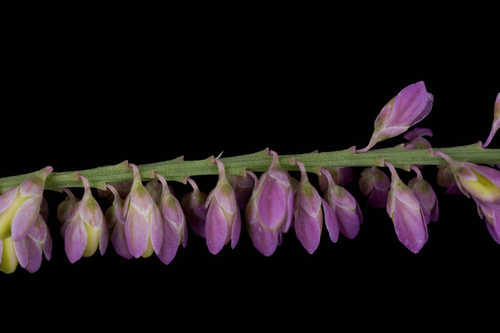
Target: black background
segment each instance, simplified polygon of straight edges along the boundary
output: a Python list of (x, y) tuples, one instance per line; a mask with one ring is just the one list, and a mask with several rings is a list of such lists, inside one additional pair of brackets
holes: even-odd
[[(480, 44), (473, 36), (441, 34), (432, 44), (427, 36), (411, 35), (409, 44), (402, 48), (389, 33), (374, 36), (319, 33), (321, 28), (305, 33), (278, 28), (272, 31), (196, 29), (187, 33), (158, 36), (144, 32), (89, 32), (85, 29), (65, 33), (59, 26), (43, 35), (33, 32), (19, 49), (14, 48), (7, 69), (2, 129), (4, 134), (0, 177), (29, 172), (51, 164), (56, 171), (76, 170), (118, 163), (126, 159), (137, 164), (167, 160), (184, 154), (186, 160), (206, 158), (224, 151), (224, 157), (253, 152), (269, 147), (284, 154), (345, 149), (353, 145), (364, 147), (371, 136), (374, 120), (381, 108), (406, 85), (423, 80), (435, 98), (434, 111), (420, 126), (434, 129), (433, 146), (438, 147), (470, 144), (487, 138), (492, 119), (494, 98), (500, 89), (498, 62), (488, 62), (494, 47)], [(321, 247), (313, 256), (307, 254), (291, 232), (273, 257), (265, 258), (254, 250), (245, 232), (236, 250), (225, 249), (219, 256), (210, 256), (203, 241), (192, 235), (187, 249), (182, 249), (173, 263), (167, 267), (154, 258), (128, 261), (116, 256), (111, 246), (105, 256), (96, 255), (72, 265), (66, 260), (54, 210), (64, 196), (55, 192), (47, 193), (51, 210), (49, 223), (54, 241), (53, 259), (34, 274), (29, 274), (19, 267), (14, 275), (0, 277), (2, 285), (30, 281), (67, 300), (93, 300), (96, 296), (80, 294), (81, 290), (98, 290), (99, 298), (128, 301), (135, 295), (146, 303), (165, 298), (164, 307), (184, 309), (194, 314), (220, 308), (222, 318), (230, 311), (246, 313), (241, 305), (257, 302), (259, 315), (272, 317), (286, 303), (298, 313), (324, 307), (323, 300), (340, 305), (343, 314), (354, 314), (362, 310), (374, 311), (383, 300), (398, 304), (414, 305), (422, 300), (435, 307), (442, 302), (494, 291), (498, 283), (493, 281), (500, 257), (500, 246), (491, 239), (472, 202), (463, 197), (445, 195), (443, 189), (436, 187), (441, 205), (441, 221), (430, 226), (430, 241), (419, 255), (413, 255), (397, 241), (391, 222), (384, 211), (368, 208), (355, 183), (349, 188), (359, 200), (365, 216), (361, 234), (354, 242), (342, 238), (337, 245), (330, 242), (325, 231)], [(199, 178), (205, 192), (215, 185), (216, 177)], [(423, 174), (435, 185), (436, 171), (428, 167)], [(379, 146), (388, 146), (402, 142), (397, 138)], [(182, 185), (175, 185), (179, 194), (189, 189)], [(497, 137), (491, 145), (498, 148), (500, 142)], [(475, 58), (464, 52), (473, 48)], [(410, 174), (401, 172), (407, 181)]]

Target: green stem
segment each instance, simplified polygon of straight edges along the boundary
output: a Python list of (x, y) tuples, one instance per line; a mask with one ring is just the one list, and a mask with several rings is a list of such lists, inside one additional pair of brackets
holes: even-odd
[[(364, 153), (355, 153), (353, 148), (341, 151), (292, 155), (280, 155), (281, 168), (290, 171), (300, 171), (292, 158), (294, 158), (303, 163), (309, 172), (317, 172), (320, 167), (358, 167), (383, 166), (383, 160), (390, 162), (396, 167), (408, 170), (411, 165), (443, 165), (447, 163), (442, 159), (431, 155), (429, 150), (406, 150), (400, 146), (398, 147), (374, 150)], [(181, 158), (169, 161), (142, 165), (138, 167), (144, 180), (153, 180), (153, 170), (170, 181), (178, 181), (183, 182), (186, 177), (209, 175), (214, 175), (218, 173), (217, 167), (210, 159), (195, 161), (185, 161)], [(90, 187), (104, 189), (106, 183), (113, 183), (133, 180), (132, 170), (124, 162), (117, 165), (100, 167), (77, 172), (89, 180)], [(447, 148), (435, 148), (434, 150), (443, 152), (458, 161), (464, 161), (481, 164), (500, 164), (500, 149), (484, 149), (478, 144), (473, 145)], [(267, 150), (256, 153), (221, 159), (225, 166), (227, 174), (242, 174), (244, 170), (250, 170), (256, 172), (262, 172), (268, 169), (272, 160)], [(76, 170), (67, 172), (54, 172), (46, 180), (46, 190), (61, 190), (68, 187), (82, 187), (82, 182), (75, 176)], [(22, 175), (0, 178), (0, 194), (31, 177), (33, 173)]]

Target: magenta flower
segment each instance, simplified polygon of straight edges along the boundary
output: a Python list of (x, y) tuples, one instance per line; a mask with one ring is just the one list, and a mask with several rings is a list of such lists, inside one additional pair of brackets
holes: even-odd
[(246, 173), (242, 176), (235, 175), (229, 176), (229, 180), (235, 192), (237, 202), (240, 210), (244, 210), (247, 205), (250, 198), (252, 194), (252, 190), (254, 189), (254, 181), (251, 176)]
[(40, 268), (42, 260), (42, 254), (45, 256), (46, 260), (50, 260), (52, 251), (52, 240), (45, 221), (41, 215), (39, 215), (36, 221), (29, 230), (25, 237), (20, 239), (21, 240), (13, 241), (10, 237), (0, 241), (0, 271), (8, 274), (12, 273), (16, 270), (18, 263), (29, 272), (32, 273), (36, 272)]
[(423, 177), (421, 171), (416, 166), (411, 168), (417, 173), (417, 177), (411, 180), (408, 185), (413, 192), (420, 203), (425, 219), (426, 225), (431, 221), (436, 222), (439, 218), (439, 204), (437, 196), (432, 187)]
[(328, 214), (325, 209), (325, 223), (330, 234), (330, 238), (335, 243), (338, 239), (338, 230), (346, 237), (350, 239), (356, 238), (360, 231), (360, 228), (363, 221), (363, 216), (358, 203), (354, 197), (344, 188), (336, 184), (328, 170), (324, 169), (320, 169), (320, 178), (325, 178), (328, 184), (327, 189), (324, 193), (326, 204), (331, 208), (335, 218), (330, 219)]
[(163, 263), (168, 264), (175, 258), (178, 249), (182, 242), (184, 249), (187, 245), (188, 233), (185, 216), (180, 203), (170, 191), (166, 180), (159, 173), (154, 175), (160, 180), (162, 187), (162, 191), (160, 205), (163, 221), (163, 244), (159, 258)]
[[(316, 189), (310, 183), (303, 163), (296, 161), (297, 164), (301, 171), (301, 180), (296, 194), (294, 222), (294, 228), (298, 239), (309, 254), (313, 254), (318, 248), (320, 243), (324, 217), (323, 212), (324, 205), (322, 199)], [(332, 214), (328, 214), (330, 218)]]
[(160, 210), (155, 202), (147, 190), (142, 183), (140, 172), (136, 165), (128, 164), (133, 169), (134, 177), (132, 188), (126, 199), (124, 206), (125, 212), (125, 236), (130, 254), (135, 258), (141, 257), (146, 258), (150, 257), (153, 253), (160, 255), (163, 242), (163, 224)]
[(259, 201), (257, 197), (259, 192), (258, 193), (259, 181), (253, 172), (247, 172), (248, 175), (254, 179), (254, 190), (246, 209), (247, 230), (254, 246), (261, 254), (267, 257), (272, 256), (276, 250), (280, 242), (281, 230), (274, 230), (265, 228), (259, 217), (258, 203)]
[(404, 137), (409, 143), (405, 144), (403, 148), (411, 150), (418, 149), (428, 149), (432, 148), (431, 143), (423, 137), (433, 137), (433, 131), (427, 128), (415, 128), (415, 129), (406, 133)]
[(454, 177), (458, 188), (468, 197), (472, 197), (473, 199), (482, 203), (491, 204), (500, 204), (500, 171), (494, 168), (484, 166), (476, 165), (472, 163), (456, 161), (447, 155), (441, 152), (434, 152), (434, 155), (441, 157), (447, 162)]
[(215, 189), (209, 195), (206, 202), (206, 206), (208, 209), (205, 228), (205, 232), (207, 244), (210, 253), (216, 255), (222, 250), (224, 246), (230, 242), (233, 249), (237, 246), (239, 240), (241, 229), (241, 219), (234, 191), (226, 175), (224, 166), (220, 160), (214, 160), (219, 170), (219, 179)]
[(193, 189), (193, 191), (185, 195), (181, 201), (189, 228), (197, 235), (200, 237), (205, 238), (205, 224), (207, 212), (207, 208), (205, 206), (207, 195), (200, 191), (195, 181), (188, 177), (185, 181), (189, 182)]
[(488, 138), (486, 142), (483, 146), (485, 148), (490, 144), (499, 128), (500, 128), (500, 93), (497, 94), (495, 105), (494, 108), (494, 118), (491, 131)]
[(294, 196), (294, 192), (289, 174), (285, 171), (281, 169), (278, 154), (273, 151), (268, 152), (273, 156), (273, 161), (268, 171), (263, 174), (254, 190), (252, 196), (258, 218), (262, 227), (269, 230), (280, 231), (284, 233), (289, 231), (293, 217)]
[(125, 232), (125, 224), (126, 220), (125, 213), (124, 203), (119, 192), (114, 186), (107, 184), (106, 187), (114, 196), (113, 203), (107, 210), (105, 214), (106, 221), (111, 234), (111, 242), (116, 253), (120, 256), (126, 259), (131, 259), (133, 257), (129, 250), (126, 239)]
[(14, 241), (25, 238), (29, 230), (36, 222), (40, 212), (40, 208), (43, 196), (44, 187), (46, 179), (53, 169), (49, 166), (39, 171), (30, 179), (25, 181), (16, 187), (9, 190), (0, 196), (0, 240), (11, 237)]
[(98, 247), (101, 255), (104, 255), (108, 244), (109, 238), (108, 230), (104, 218), (102, 211), (92, 194), (88, 181), (85, 177), (78, 175), (84, 186), (84, 194), (82, 199), (78, 204), (70, 218), (65, 224), (64, 238), (65, 244), (65, 251), (70, 262), (74, 263), (82, 257), (90, 257), (96, 252)]
[(391, 181), (387, 175), (382, 171), (376, 167), (366, 168), (362, 173), (359, 181), (359, 185), (361, 193), (368, 198), (368, 203), (371, 207), (376, 208), (385, 208), (387, 205), (387, 199), (390, 188)]
[(380, 142), (397, 136), (405, 132), (411, 127), (418, 123), (428, 116), (431, 111), (433, 103), (433, 95), (427, 92), (424, 82), (419, 82), (408, 86), (404, 89), (384, 107), (376, 119), (374, 132), (368, 146), (357, 152), (366, 152)]
[(424, 215), (419, 201), (411, 189), (402, 182), (398, 175), (396, 170), (392, 164), (385, 162), (392, 174), (392, 178), (391, 189), (389, 193), (387, 205), (387, 212), (393, 221), (396, 233), (400, 242), (412, 252), (416, 254), (421, 250), (428, 240), (428, 233)]

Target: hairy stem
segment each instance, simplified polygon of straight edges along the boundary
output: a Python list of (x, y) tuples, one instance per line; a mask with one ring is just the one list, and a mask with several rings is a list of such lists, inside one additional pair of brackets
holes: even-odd
[[(338, 167), (357, 167), (384, 166), (384, 161), (389, 162), (396, 167), (407, 170), (413, 165), (442, 165), (446, 163), (443, 159), (432, 155), (429, 150), (406, 150), (400, 146), (398, 147), (374, 150), (364, 153), (355, 153), (353, 148), (341, 151), (292, 155), (280, 155), (281, 168), (290, 171), (299, 171), (294, 159), (303, 163), (308, 172), (318, 172), (319, 168)], [(46, 180), (46, 190), (61, 190), (68, 187), (83, 187), (82, 183), (76, 175), (77, 173), (86, 177), (91, 187), (105, 189), (106, 183), (113, 183), (133, 180), (133, 170), (124, 162), (117, 165), (107, 166), (78, 171), (54, 172)], [(154, 178), (154, 171), (170, 181), (177, 181), (184, 182), (186, 177), (209, 175), (216, 175), (218, 171), (217, 166), (209, 159), (194, 161), (185, 161), (181, 158), (169, 161), (142, 165), (139, 168), (143, 180), (150, 180)], [(443, 152), (458, 161), (466, 161), (481, 164), (500, 164), (500, 149), (484, 149), (478, 144), (473, 145), (447, 148), (437, 148), (433, 150)], [(272, 158), (266, 150), (252, 154), (225, 158), (221, 159), (228, 175), (233, 174), (242, 174), (244, 170), (259, 172), (266, 171), (271, 164)], [(0, 194), (28, 179), (32, 173), (22, 175), (0, 178)]]

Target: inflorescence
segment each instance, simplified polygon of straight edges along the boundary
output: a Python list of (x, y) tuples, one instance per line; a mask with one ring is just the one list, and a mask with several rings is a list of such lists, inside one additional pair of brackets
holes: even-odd
[[(500, 244), (500, 149), (486, 149), (500, 126), (500, 92), (496, 98), (492, 130), (485, 144), (441, 149), (433, 148), (427, 138), (432, 136), (431, 129), (421, 128), (410, 129), (430, 114), (434, 96), (428, 92), (422, 81), (405, 88), (382, 109), (375, 122), (375, 130), (367, 147), (360, 150), (353, 148), (340, 152), (307, 154), (283, 157), (272, 151), (225, 159), (213, 158), (203, 161), (185, 161), (181, 158), (172, 161), (141, 166), (126, 162), (119, 165), (78, 172), (53, 173), (51, 166), (30, 174), (0, 179), (0, 218), (0, 270), (5, 273), (14, 273), (18, 264), (30, 272), (37, 272), (44, 256), (50, 261), (52, 250), (52, 239), (47, 225), (48, 205), (43, 196), (44, 189), (64, 191), (68, 197), (58, 205), (57, 214), (68, 260), (72, 263), (100, 252), (103, 256), (110, 240), (117, 255), (127, 259), (156, 256), (166, 265), (173, 261), (180, 246), (187, 247), (189, 231), (205, 239), (209, 252), (216, 255), (228, 244), (234, 249), (238, 243), (244, 220), (246, 228), (256, 249), (265, 256), (272, 256), (283, 241), (283, 235), (293, 230), (306, 251), (312, 254), (318, 249), (324, 224), (332, 242), (336, 243), (341, 235), (349, 239), (357, 238), (363, 221), (363, 214), (357, 201), (345, 187), (353, 181), (353, 167), (368, 167), (362, 173), (358, 186), (372, 208), (386, 208), (401, 243), (413, 253), (419, 253), (428, 240), (428, 224), (439, 219), (439, 201), (431, 184), (424, 179), (422, 171), (425, 165), (438, 165), (437, 183), (451, 194), (461, 193), (474, 200), (493, 240)], [(208, 196), (202, 192), (191, 177), (215, 173), (219, 175), (218, 183)], [(188, 182), (194, 190), (178, 201), (166, 180)], [(371, 151), (377, 143), (404, 134), (407, 143), (396, 147)], [(98, 188), (101, 195), (113, 197), (113, 203), (104, 214), (92, 193), (91, 187)], [(416, 177), (406, 184), (400, 179), (396, 168), (414, 172)], [(83, 196), (79, 201), (68, 188), (84, 186)], [(319, 181), (319, 192), (309, 181), (308, 172), (317, 174)], [(300, 181), (288, 175), (289, 170), (301, 171)], [(391, 178), (382, 170), (383, 166), (389, 169)], [(259, 178), (254, 172), (263, 172)]]

